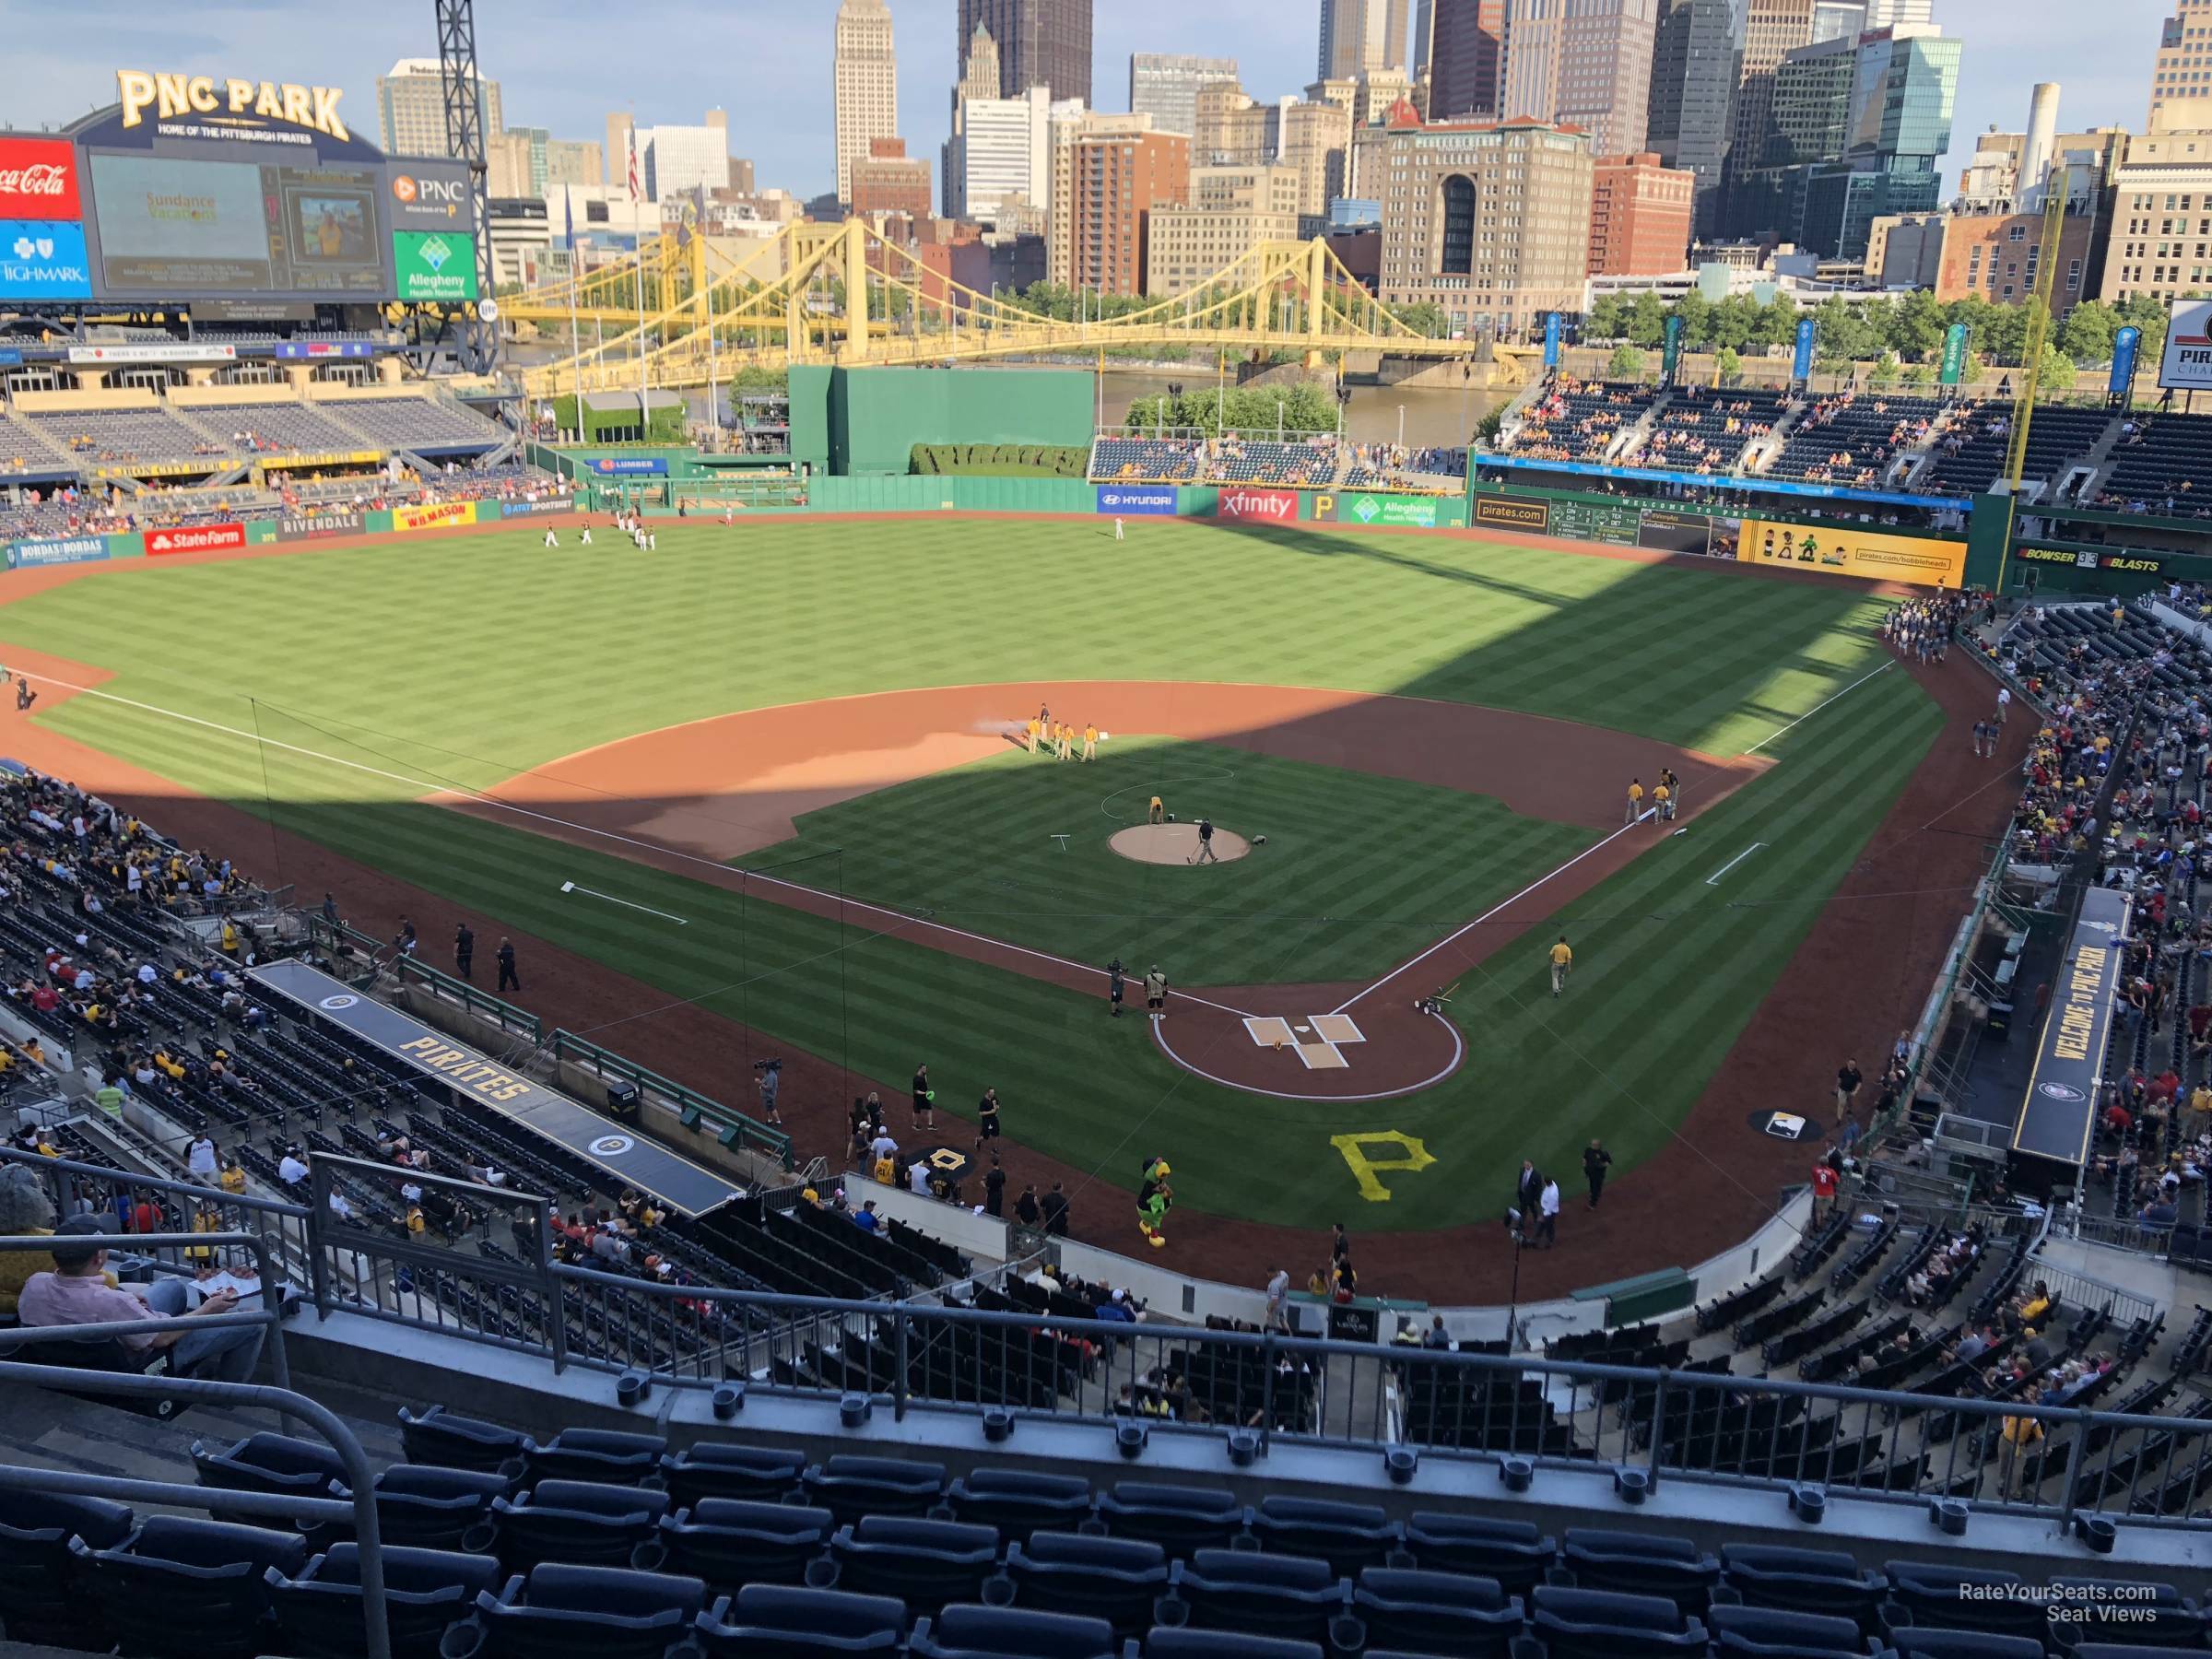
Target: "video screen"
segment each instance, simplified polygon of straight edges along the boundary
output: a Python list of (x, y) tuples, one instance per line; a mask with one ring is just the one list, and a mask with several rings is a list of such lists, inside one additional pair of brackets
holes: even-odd
[(90, 157), (94, 220), (99, 241), (98, 287), (102, 295), (175, 298), (231, 292), (371, 300), (387, 296), (390, 287), (379, 214), (379, 174), (359, 168), (309, 168), (179, 159), (156, 156), (97, 153)]

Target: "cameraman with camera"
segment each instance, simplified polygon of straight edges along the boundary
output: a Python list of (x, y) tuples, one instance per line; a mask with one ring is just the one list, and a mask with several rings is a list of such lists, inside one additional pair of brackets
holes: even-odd
[(782, 1127), (778, 1106), (781, 1070), (782, 1064), (781, 1057), (771, 1057), (754, 1062), (754, 1068), (759, 1075), (759, 1090), (766, 1122), (769, 1125)]

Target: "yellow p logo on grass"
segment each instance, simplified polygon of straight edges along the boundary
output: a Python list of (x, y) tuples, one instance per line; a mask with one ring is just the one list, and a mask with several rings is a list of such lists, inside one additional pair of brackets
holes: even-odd
[[(1419, 1171), (1438, 1162), (1427, 1150), (1421, 1140), (1397, 1130), (1334, 1135), (1330, 1143), (1344, 1159), (1359, 1186), (1360, 1196), (1368, 1202), (1390, 1202), (1393, 1194), (1377, 1177), (1378, 1172), (1391, 1171)], [(1394, 1147), (1403, 1155), (1389, 1159), (1371, 1158), (1364, 1148), (1371, 1146)]]

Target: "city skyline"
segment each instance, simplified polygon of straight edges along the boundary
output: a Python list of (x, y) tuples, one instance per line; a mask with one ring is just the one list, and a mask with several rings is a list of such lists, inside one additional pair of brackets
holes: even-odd
[[(482, 72), (502, 85), (505, 121), (585, 140), (601, 135), (609, 110), (633, 109), (640, 126), (694, 120), (699, 108), (727, 108), (732, 153), (754, 160), (758, 181), (810, 198), (835, 184), (829, 90), (835, 5), (735, 10), (682, 0), (660, 9), (653, 30), (632, 37), (602, 30), (603, 12), (574, 0), (478, 0), (477, 41)], [(339, 85), (348, 123), (374, 137), (377, 80), (399, 58), (435, 53), (431, 11), (337, 11), (306, 32), (271, 29), (294, 13), (260, 0), (230, 0), (184, 14), (147, 0), (88, 0), (75, 15), (81, 33), (130, 41), (129, 49), (96, 61), (51, 30), (24, 34), (8, 123), (23, 129), (66, 123), (114, 100), (114, 69), (133, 65)], [(1936, 0), (1936, 16), (1945, 33), (1966, 42), (1950, 149), (1940, 163), (1949, 190), (1987, 126), (2018, 132), (2026, 120), (2026, 88), (2041, 79), (2063, 85), (2062, 122), (2072, 131), (2109, 124), (2143, 131), (2164, 0), (2132, 0), (2088, 38), (2064, 26), (2057, 0)], [(1296, 92), (1311, 80), (1319, 26), (1318, 0), (1221, 0), (1202, 11), (1165, 0), (1120, 0), (1095, 7), (1094, 108), (1124, 104), (1132, 51), (1237, 57), (1245, 90), (1264, 101)], [(898, 93), (908, 155), (935, 156), (949, 129), (949, 91), (959, 76), (954, 43), (957, 0), (889, 0), (899, 34)], [(23, 0), (0, 0), (0, 15), (20, 9)]]

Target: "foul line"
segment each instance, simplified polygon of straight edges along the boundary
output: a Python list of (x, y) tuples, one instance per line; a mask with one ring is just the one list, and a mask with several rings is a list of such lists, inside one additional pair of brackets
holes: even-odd
[[(499, 799), (463, 785), (428, 782), (112, 693), (67, 681), (51, 674), (38, 676), (42, 682), (260, 745), (264, 745), (351, 770), (428, 793), (463, 796), (481, 805), (572, 830), (578, 830), (659, 855), (700, 865), (725, 878), (735, 876), (741, 884), (754, 882), (836, 901), (853, 911), (891, 919), (905, 928), (919, 927), (1107, 979), (1102, 969), (799, 883), (735, 867), (660, 843), (564, 818)], [(1185, 992), (1182, 998), (1241, 1018), (1253, 1017), (1248, 1012)]]
[(1656, 808), (1647, 807), (1630, 824), (1625, 824), (1477, 917), (1470, 921), (1372, 982), (1330, 1012), (1341, 1014), (1416, 965), (1444, 948), (1595, 853), (1609, 845), (1611, 841), (1642, 826), (1655, 816)]
[(1223, 1078), (1193, 1064), (1173, 1050), (1165, 1035), (1164, 1020), (1156, 1018), (1149, 1020), (1155, 1042), (1166, 1056), (1180, 1068), (1216, 1085), (1242, 1092), (1288, 1100), (1358, 1103), (1378, 1101), (1419, 1092), (1438, 1084), (1457, 1071), (1464, 1058), (1465, 1041), (1456, 1025), (1442, 1015), (1430, 1014), (1452, 1035), (1453, 1050), (1451, 1061), (1434, 1075), (1419, 1082), (1381, 1092), (1353, 1095), (1299, 1093), (1267, 1088)]
[(1754, 842), (1707, 879), (1706, 885), (1717, 885), (1718, 881), (1751, 853), (1767, 844), (1762, 842)]
[(1810, 710), (1743, 751), (1745, 755), (1755, 754), (1760, 749), (1860, 686), (1894, 666), (1894, 662), (1885, 662), (1882, 665), (1824, 700)]

